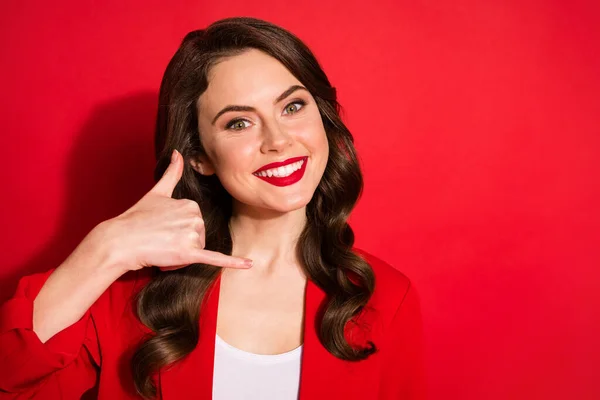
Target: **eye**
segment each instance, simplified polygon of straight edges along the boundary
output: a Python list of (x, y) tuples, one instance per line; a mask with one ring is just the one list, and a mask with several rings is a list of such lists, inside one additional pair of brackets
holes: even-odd
[[(244, 125), (244, 122), (250, 123), (247, 120), (238, 118), (230, 121), (224, 128), (228, 130), (240, 131), (248, 127)], [(288, 104), (285, 108), (286, 111), (288, 111), (288, 114), (295, 114), (307, 104), (304, 100), (299, 99)], [(299, 103), (300, 107), (297, 106)]]
[(300, 104), (300, 110), (305, 104), (306, 106), (306, 102), (303, 100), (297, 100), (293, 102), (288, 104), (285, 109), (286, 110), (291, 110), (292, 115), (293, 114), (298, 112), (299, 110), (297, 106), (295, 106), (293, 105)]
[[(247, 120), (243, 119), (235, 119), (231, 121), (225, 126), (226, 129), (230, 129), (236, 131), (240, 131), (247, 127), (245, 126), (244, 126), (243, 122), (248, 122)], [(235, 129), (233, 129), (233, 127), (238, 127)]]

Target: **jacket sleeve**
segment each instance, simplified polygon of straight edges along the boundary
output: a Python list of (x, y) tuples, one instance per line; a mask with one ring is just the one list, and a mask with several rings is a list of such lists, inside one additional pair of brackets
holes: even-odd
[(46, 280), (54, 270), (26, 276), (20, 279), (15, 295), (0, 306), (0, 399), (34, 398), (47, 399), (78, 399), (87, 391), (95, 386), (100, 365), (100, 351), (94, 321), (90, 310), (78, 321), (56, 334), (43, 344), (33, 329), (33, 302)]
[(426, 399), (426, 376), (424, 362), (424, 347), (423, 328), (419, 301), (414, 288), (410, 283), (401, 303), (396, 311), (386, 336), (386, 352), (382, 373), (383, 373), (380, 400), (419, 400)]

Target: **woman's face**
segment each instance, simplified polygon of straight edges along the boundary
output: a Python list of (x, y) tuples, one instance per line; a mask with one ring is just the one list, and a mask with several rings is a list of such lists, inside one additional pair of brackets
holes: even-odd
[[(204, 175), (216, 174), (227, 191), (238, 201), (246, 205), (283, 212), (291, 211), (302, 207), (309, 203), (323, 175), (328, 159), (329, 149), (325, 131), (319, 111), (313, 97), (295, 77), (277, 60), (258, 50), (252, 49), (240, 54), (223, 60), (210, 69), (208, 89), (198, 99), (198, 125), (201, 141), (208, 156), (191, 162), (195, 170)], [(269, 163), (291, 161), (289, 166), (275, 170), (271, 168), (263, 173), (256, 173)], [(240, 106), (228, 111), (225, 107)], [(301, 157), (300, 162), (292, 162)], [(295, 85), (300, 87), (293, 91)]]

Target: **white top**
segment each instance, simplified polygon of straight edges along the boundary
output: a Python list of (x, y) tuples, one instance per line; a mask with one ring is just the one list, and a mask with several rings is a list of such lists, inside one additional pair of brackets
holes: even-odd
[(213, 385), (213, 400), (297, 400), (299, 385), (302, 345), (295, 349), (285, 353), (273, 355), (263, 355), (246, 352), (230, 345), (216, 334)]

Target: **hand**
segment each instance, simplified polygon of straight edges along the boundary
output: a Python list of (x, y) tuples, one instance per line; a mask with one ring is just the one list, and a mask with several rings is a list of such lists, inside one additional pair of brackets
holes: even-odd
[(251, 260), (231, 256), (218, 252), (205, 250), (205, 227), (200, 208), (195, 201), (187, 199), (175, 199), (171, 197), (174, 189), (182, 175), (184, 164), (182, 156), (175, 150), (170, 164), (161, 178), (152, 189), (133, 206), (119, 216), (104, 222), (103, 240), (108, 241), (111, 254), (116, 258), (114, 262), (128, 270), (136, 270), (150, 266), (156, 266), (165, 271), (177, 269), (196, 263), (203, 263), (217, 266), (235, 268), (251, 268)]

